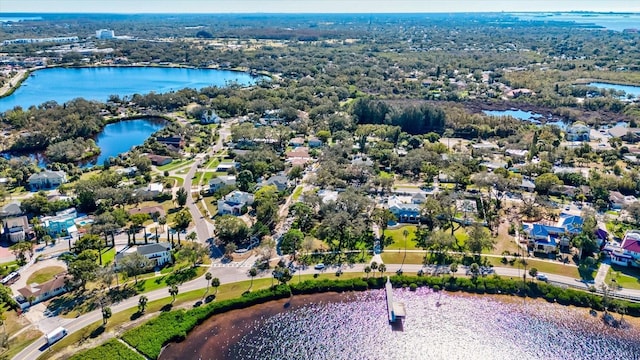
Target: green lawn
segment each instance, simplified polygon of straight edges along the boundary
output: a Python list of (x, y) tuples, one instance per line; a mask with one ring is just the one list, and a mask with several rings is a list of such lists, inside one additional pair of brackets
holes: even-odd
[(167, 178), (170, 179), (171, 179), (177, 182), (177, 186), (180, 187), (183, 185), (184, 181), (184, 179), (180, 177), (171, 176)]
[(405, 249), (405, 240), (403, 234), (404, 230), (408, 230), (408, 235), (406, 241), (406, 249), (411, 250), (420, 249), (416, 247), (415, 236), (415, 232), (418, 226), (412, 225), (407, 225), (399, 227), (392, 229), (386, 229), (384, 233), (385, 237), (389, 237), (393, 239), (393, 243), (385, 247), (386, 250), (390, 250)]
[(423, 264), (424, 260), (425, 253), (421, 253), (411, 252), (406, 253), (406, 259), (405, 256), (405, 252), (401, 250), (399, 253), (397, 250), (389, 250), (391, 251), (386, 251), (381, 254), (381, 257), (384, 263), (391, 264), (402, 264), (403, 260), (405, 264)]
[(65, 272), (66, 268), (59, 266), (49, 266), (51, 267), (46, 267), (36, 271), (27, 279), (27, 284), (35, 283), (40, 284), (44, 283), (54, 278), (58, 274)]
[(615, 276), (616, 283), (623, 288), (628, 289), (633, 289), (640, 290), (640, 270), (631, 268), (612, 265), (606, 278), (606, 282), (609, 284), (614, 277)]
[(105, 265), (113, 262), (114, 259), (116, 254), (115, 248), (112, 247), (102, 252), (101, 257), (102, 255), (102, 264)]
[(157, 167), (159, 171), (170, 171), (186, 166), (193, 164), (195, 160), (191, 159), (192, 160), (188, 160), (184, 159), (185, 160), (175, 160), (168, 164)]
[(295, 201), (297, 201), (302, 194), (304, 187), (302, 186), (297, 186), (292, 195), (292, 199)]
[(205, 166), (206, 169), (216, 169), (217, 167), (220, 163), (220, 159), (217, 157), (213, 157)]
[[(542, 273), (562, 275), (579, 279), (580, 277), (577, 267), (560, 263), (556, 263), (550, 262), (531, 259), (532, 258), (527, 258), (527, 271), (534, 267)], [(496, 267), (511, 267), (523, 269), (523, 265), (517, 260), (513, 266), (508, 265), (510, 263), (504, 264), (501, 262), (501, 258), (495, 257), (486, 257), (491, 264)]]

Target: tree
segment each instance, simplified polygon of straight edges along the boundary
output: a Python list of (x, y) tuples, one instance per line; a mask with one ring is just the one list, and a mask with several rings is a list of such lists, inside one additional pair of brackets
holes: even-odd
[(22, 265), (26, 264), (26, 253), (29, 253), (31, 257), (33, 253), (33, 244), (28, 241), (22, 241), (24, 242), (19, 242), (13, 245), (9, 248), (16, 258), (18, 265)]
[(255, 275), (256, 277), (258, 273), (256, 268), (252, 267), (249, 271), (249, 273), (248, 273), (251, 278), (250, 288), (251, 290), (253, 282)]
[(534, 267), (529, 270), (529, 275), (530, 275), (533, 280), (534, 277), (535, 279), (538, 274), (538, 269)]
[(395, 215), (388, 209), (379, 208), (375, 208), (372, 213), (371, 217), (381, 230), (381, 234), (380, 239), (381, 244), (384, 244), (384, 237), (385, 237), (384, 233), (388, 226), (388, 223), (396, 220)]
[(102, 310), (103, 325), (106, 325), (108, 320), (108, 319), (112, 317), (112, 309), (111, 311), (110, 307), (104, 307)]
[(192, 264), (192, 267), (196, 267), (200, 263), (209, 255), (209, 249), (204, 245), (200, 243), (196, 242), (191, 242), (183, 244), (177, 252), (175, 256), (179, 259), (184, 259), (188, 261)]
[(182, 207), (186, 205), (188, 195), (186, 190), (182, 187), (178, 189), (176, 193), (176, 201), (179, 207)]
[(80, 285), (83, 290), (86, 288), (86, 282), (95, 280), (99, 266), (97, 262), (98, 253), (94, 250), (85, 250), (68, 263), (68, 272), (72, 277), (74, 281)]
[(135, 284), (137, 284), (137, 276), (148, 271), (152, 266), (152, 262), (146, 256), (142, 255), (137, 252), (133, 252), (126, 255), (119, 261), (118, 266), (126, 272), (128, 276), (134, 276)]
[(107, 266), (100, 268), (97, 272), (97, 276), (100, 281), (103, 285), (103, 287), (109, 289), (114, 280), (116, 276), (116, 274), (112, 265), (107, 265)]
[(221, 283), (219, 278), (215, 277), (211, 279), (211, 286), (215, 288), (215, 294), (217, 294), (218, 287), (219, 287)]
[(370, 266), (365, 266), (364, 271), (365, 272), (367, 279), (369, 276), (369, 274), (372, 270)]
[(243, 170), (238, 173), (236, 182), (238, 186), (238, 189), (242, 191), (248, 191), (251, 187), (253, 184), (254, 178), (252, 172), (248, 170)]
[(285, 284), (292, 279), (292, 275), (290, 272), (289, 268), (280, 266), (279, 265), (272, 271), (273, 278), (277, 279), (281, 284)]
[(247, 238), (249, 234), (249, 229), (243, 220), (231, 215), (224, 215), (217, 218), (215, 222), (215, 231), (218, 245), (224, 245), (231, 242), (238, 243)]
[(186, 237), (187, 240), (194, 241), (197, 239), (197, 235), (196, 232), (193, 231), (189, 233)]
[(211, 281), (213, 276), (212, 275), (210, 272), (208, 272), (205, 274), (205, 278), (207, 282), (207, 288), (206, 292), (208, 293), (210, 284)]
[(86, 250), (93, 250), (100, 251), (103, 246), (103, 240), (97, 235), (91, 234), (84, 235), (78, 240), (74, 244), (74, 251), (77, 255)]
[(450, 264), (450, 272), (455, 275), (457, 273), (458, 269), (458, 264), (455, 262), (454, 262)]
[(472, 263), (469, 268), (469, 273), (471, 274), (473, 283), (474, 282), (475, 284), (480, 273), (480, 268), (478, 264), (476, 263)]
[(300, 230), (296, 229), (290, 229), (283, 235), (280, 244), (280, 249), (283, 254), (295, 254), (296, 251), (300, 249), (302, 242), (304, 238), (304, 234)]
[(385, 271), (386, 271), (386, 266), (385, 264), (381, 264), (378, 266), (378, 270), (380, 273), (381, 277), (383, 276)]
[(142, 295), (139, 297), (138, 306), (138, 310), (140, 313), (144, 313), (148, 302), (148, 298), (144, 295)]
[(375, 272), (377, 271), (379, 265), (378, 264), (376, 261), (372, 261), (370, 264), (370, 267), (373, 272), (374, 272), (374, 276), (375, 276)]
[(291, 180), (295, 181), (297, 185), (297, 181), (303, 177), (303, 170), (301, 166), (297, 165), (291, 168), (288, 173), (288, 178)]
[(180, 243), (180, 233), (185, 231), (189, 226), (192, 220), (192, 217), (189, 211), (185, 209), (179, 211), (174, 218), (174, 223), (173, 227), (176, 229), (178, 238), (178, 242)]
[(174, 284), (175, 285), (171, 285), (168, 290), (169, 293), (172, 297), (172, 303), (175, 302), (175, 299), (179, 292), (179, 290), (178, 286)]
[(548, 194), (549, 190), (550, 190), (555, 186), (563, 184), (561, 180), (553, 173), (545, 173), (538, 176), (534, 181), (535, 185), (535, 189), (538, 193), (543, 194)]
[(474, 254), (479, 254), (485, 249), (493, 249), (495, 243), (488, 232), (481, 224), (475, 223), (468, 232), (469, 237), (467, 240), (466, 245), (470, 252)]

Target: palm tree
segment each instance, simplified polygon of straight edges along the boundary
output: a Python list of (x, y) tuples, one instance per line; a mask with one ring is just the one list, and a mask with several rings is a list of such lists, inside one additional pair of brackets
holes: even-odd
[(533, 278), (537, 278), (536, 277), (538, 273), (538, 269), (534, 267), (529, 270), (529, 274), (531, 277), (533, 281)]
[(220, 286), (220, 279), (218, 278), (212, 278), (211, 283), (211, 287), (212, 285), (215, 289), (215, 294), (217, 294), (218, 287)]
[(206, 292), (208, 293), (211, 280), (212, 280), (212, 274), (209, 272), (208, 271), (205, 275), (205, 278), (207, 282), (207, 288)]
[(379, 271), (381, 275), (381, 278), (386, 270), (386, 265), (384, 264), (380, 264), (378, 268)]
[(168, 290), (169, 293), (172, 297), (172, 303), (175, 302), (175, 299), (179, 291), (178, 286), (176, 285), (171, 285), (171, 286)]
[(257, 269), (253, 267), (249, 270), (249, 276), (251, 277), (251, 281), (249, 289), (253, 288), (252, 287), (254, 277), (257, 276)]
[(369, 274), (372, 270), (370, 266), (366, 266), (364, 269), (365, 274), (366, 274), (368, 280), (368, 278)]
[(108, 320), (112, 315), (112, 310), (109, 308), (111, 307), (105, 307), (102, 309), (103, 325), (106, 325)]
[(374, 272), (378, 269), (378, 265), (377, 262), (373, 261), (372, 263), (371, 261), (370, 267), (373, 272)]

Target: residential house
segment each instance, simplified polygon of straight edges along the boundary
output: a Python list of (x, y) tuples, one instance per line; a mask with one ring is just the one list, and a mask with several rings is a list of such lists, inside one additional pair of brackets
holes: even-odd
[(164, 185), (160, 183), (150, 183), (143, 187), (139, 188), (135, 190), (134, 195), (140, 199), (152, 199), (160, 195), (164, 192)]
[(566, 132), (566, 140), (571, 141), (590, 141), (590, 127), (586, 125), (582, 122), (575, 122), (575, 123), (567, 127)]
[(162, 242), (158, 243), (154, 243), (136, 246), (135, 248), (129, 248), (117, 254), (116, 253), (115, 262), (117, 268), (117, 264), (121, 262), (124, 256), (136, 252), (152, 261), (154, 267), (160, 267), (172, 262), (171, 249), (171, 244), (166, 242)]
[(16, 201), (17, 202), (12, 202), (4, 206), (0, 209), (0, 217), (13, 217), (18, 216), (23, 214), (22, 208), (21, 207), (21, 203)]
[(165, 145), (172, 146), (176, 148), (181, 149), (185, 146), (186, 143), (184, 138), (181, 136), (169, 136), (167, 137), (158, 137), (157, 136), (156, 141)]
[(308, 151), (309, 149), (306, 147), (298, 147), (293, 150), (286, 153), (287, 161), (292, 167), (297, 165), (302, 167), (306, 166), (309, 162), (313, 161)]
[(216, 114), (214, 110), (210, 109), (205, 111), (204, 111), (201, 117), (200, 122), (202, 124), (217, 124), (221, 123), (222, 119)]
[(290, 185), (291, 183), (287, 176), (282, 174), (278, 174), (280, 175), (275, 175), (270, 177), (266, 180), (261, 183), (260, 187), (271, 185), (275, 185), (278, 191), (283, 191), (287, 189)]
[(316, 148), (321, 147), (324, 145), (323, 141), (317, 138), (313, 137), (309, 139), (308, 144), (310, 148)]
[(618, 265), (625, 266), (631, 266), (640, 267), (640, 230), (628, 230), (626, 233), (619, 247), (615, 249), (611, 253), (611, 262)]
[(617, 191), (610, 191), (609, 196), (609, 200), (611, 209), (618, 210), (622, 209), (625, 206), (637, 201), (637, 198), (634, 196), (626, 196)]
[(229, 214), (236, 215), (241, 215), (244, 207), (253, 204), (254, 197), (253, 194), (237, 190), (230, 193), (221, 199), (217, 201), (218, 211), (219, 215)]
[(15, 243), (26, 240), (28, 240), (32, 237), (33, 233), (30, 227), (28, 219), (26, 216), (16, 217), (8, 218), (4, 220), (3, 233), (5, 239)]
[(640, 137), (640, 128), (631, 128), (624, 126), (615, 126), (609, 129), (608, 128), (608, 133), (611, 137), (618, 138), (622, 138), (626, 140), (633, 140)]
[(151, 161), (152, 165), (159, 166), (167, 165), (168, 164), (172, 162), (173, 160), (171, 157), (152, 154), (148, 154), (147, 157)]
[(504, 154), (510, 157), (516, 162), (521, 162), (525, 161), (528, 155), (528, 150), (512, 149), (507, 149)]
[(131, 177), (135, 176), (138, 170), (136, 166), (131, 166), (133, 167), (129, 167), (118, 169), (117, 168), (116, 173), (129, 177)]
[(300, 137), (294, 137), (296, 138), (292, 138), (289, 142), (289, 145), (295, 148), (303, 146), (305, 142), (305, 139)]
[(212, 193), (226, 186), (235, 186), (236, 184), (236, 176), (231, 175), (227, 175), (225, 176), (219, 176), (214, 178), (209, 181), (209, 192)]
[[(55, 276), (52, 280), (39, 284), (35, 283), (29, 284), (25, 287), (17, 290), (20, 295), (16, 299), (22, 310), (24, 310), (33, 305), (47, 300), (53, 297), (61, 294), (67, 291), (67, 285), (68, 279), (65, 272)], [(31, 303), (28, 299), (32, 299)]]
[(406, 196), (398, 196), (394, 195), (389, 197), (387, 204), (388, 209), (394, 214), (398, 222), (403, 223), (418, 223), (421, 217), (420, 214), (420, 209), (421, 207), (419, 203), (415, 203), (412, 197)]
[(166, 216), (166, 212), (162, 206), (147, 206), (149, 207), (134, 208), (127, 211), (129, 215), (142, 214), (147, 214), (156, 222), (158, 217)]
[(537, 223), (525, 226), (525, 231), (529, 238), (529, 246), (533, 247), (534, 251), (548, 254), (554, 252), (560, 247), (568, 247), (570, 244), (570, 235), (581, 234), (584, 221), (580, 216), (571, 215), (562, 213), (556, 226)]
[(320, 198), (323, 204), (326, 204), (330, 202), (336, 202), (338, 197), (339, 191), (321, 189), (323, 190), (319, 190), (317, 194)]
[(371, 159), (367, 158), (359, 157), (361, 156), (355, 156), (351, 161), (351, 165), (356, 166), (362, 166), (371, 167), (375, 164), (374, 163)]
[(221, 172), (228, 173), (237, 170), (239, 166), (239, 164), (235, 162), (223, 162), (217, 165), (216, 172)]
[(73, 236), (78, 232), (77, 228), (75, 224), (75, 220), (78, 216), (75, 208), (71, 208), (58, 212), (57, 212), (55, 216), (49, 216), (40, 218), (40, 221), (48, 232), (52, 237), (68, 235)]
[(55, 171), (45, 170), (41, 172), (34, 174), (29, 177), (28, 182), (32, 190), (35, 191), (45, 189), (51, 189), (59, 186), (62, 184), (67, 182), (66, 173), (63, 171)]
[(524, 177), (523, 176), (521, 183), (519, 187), (523, 190), (529, 192), (533, 192), (535, 189), (535, 184), (531, 179)]

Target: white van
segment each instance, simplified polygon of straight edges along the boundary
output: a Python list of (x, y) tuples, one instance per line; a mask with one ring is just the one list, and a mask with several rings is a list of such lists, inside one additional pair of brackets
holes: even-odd
[(46, 339), (48, 344), (51, 345), (63, 338), (63, 337), (67, 335), (67, 330), (63, 327), (59, 327), (54, 330), (46, 335)]

